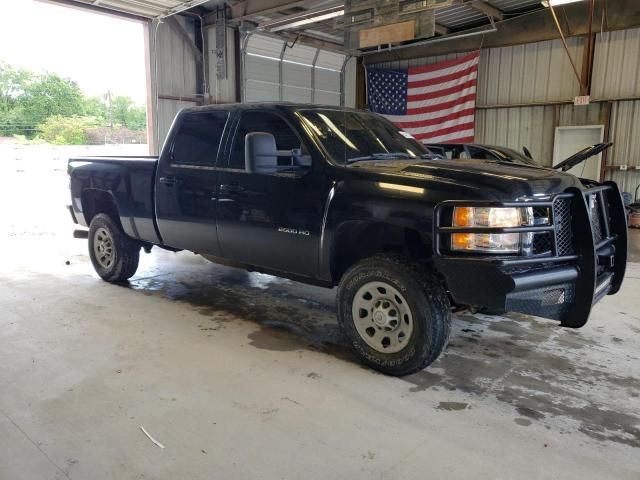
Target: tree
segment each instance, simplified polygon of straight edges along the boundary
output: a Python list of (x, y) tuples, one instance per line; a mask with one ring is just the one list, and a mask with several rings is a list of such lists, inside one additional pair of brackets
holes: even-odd
[(1, 61), (0, 66), (0, 112), (5, 112), (11, 110), (16, 107), (21, 97), (24, 93), (25, 88), (33, 76), (29, 71), (22, 69), (16, 69)]
[(32, 82), (25, 86), (24, 98), (22, 102), (26, 116), (29, 122), (35, 124), (40, 124), (50, 117), (57, 115), (64, 117), (68, 117), (76, 115), (82, 115), (83, 111), (83, 98), (81, 90), (75, 82), (67, 79), (62, 78), (56, 74), (50, 73), (45, 73)]
[(102, 124), (106, 123), (107, 117), (107, 106), (101, 97), (85, 97), (83, 100), (83, 110), (84, 116), (94, 117), (99, 120)]
[(22, 69), (16, 69), (5, 63), (0, 63), (0, 136), (7, 136), (17, 134), (27, 135), (34, 132), (35, 125), (29, 125), (23, 108), (21, 102), (26, 87), (33, 75), (29, 71)]
[(112, 102), (112, 116), (114, 123), (118, 124), (133, 130), (142, 130), (146, 128), (146, 112), (145, 108), (136, 106), (131, 98), (126, 96), (116, 96)]
[(69, 117), (64, 117), (59, 115), (55, 115), (48, 118), (39, 128), (41, 138), (50, 143), (57, 144), (75, 144), (77, 145), (86, 144), (87, 140), (87, 129), (99, 126), (99, 120), (93, 117), (83, 117), (79, 116)]

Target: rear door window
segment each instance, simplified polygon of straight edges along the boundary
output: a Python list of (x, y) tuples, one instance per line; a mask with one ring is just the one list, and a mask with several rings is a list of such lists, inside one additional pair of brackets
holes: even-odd
[(183, 164), (208, 165), (213, 166), (216, 162), (218, 150), (222, 141), (224, 129), (229, 115), (227, 111), (211, 111), (207, 112), (191, 112), (184, 114), (174, 140), (172, 152), (172, 162)]

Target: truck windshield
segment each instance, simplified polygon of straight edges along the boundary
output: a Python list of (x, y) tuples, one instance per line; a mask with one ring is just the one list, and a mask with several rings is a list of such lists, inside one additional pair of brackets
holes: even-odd
[(409, 134), (400, 130), (389, 121), (378, 115), (363, 112), (311, 109), (298, 111), (303, 121), (318, 139), (332, 159), (339, 164), (346, 164), (360, 161), (411, 158), (427, 158), (430, 154), (429, 150), (418, 142)]

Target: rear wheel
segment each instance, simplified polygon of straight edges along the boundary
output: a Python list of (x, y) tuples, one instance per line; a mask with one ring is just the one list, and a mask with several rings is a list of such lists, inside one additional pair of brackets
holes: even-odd
[(401, 376), (419, 371), (434, 361), (446, 347), (450, 328), (450, 307), (446, 293), (439, 280), (422, 265), (399, 256), (377, 255), (358, 263), (345, 273), (339, 287), (337, 299), (338, 318), (341, 328), (352, 346), (364, 363), (387, 374)]
[(139, 261), (140, 244), (124, 234), (124, 233), (108, 215), (98, 214), (91, 221), (89, 232), (89, 254), (95, 270), (102, 279), (109, 282), (120, 282), (128, 279), (135, 274)]

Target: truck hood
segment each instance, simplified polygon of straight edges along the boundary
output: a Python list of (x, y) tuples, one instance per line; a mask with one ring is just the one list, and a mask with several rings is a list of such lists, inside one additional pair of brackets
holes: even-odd
[(582, 188), (580, 180), (572, 175), (541, 167), (536, 167), (504, 162), (496, 162), (484, 160), (394, 160), (362, 161), (351, 164), (347, 168), (359, 171), (378, 174), (387, 181), (399, 184), (403, 184), (433, 189), (445, 189), (453, 194), (457, 193), (464, 194), (464, 198), (486, 198), (492, 196), (501, 201), (517, 199), (534, 195), (560, 193), (571, 187)]

